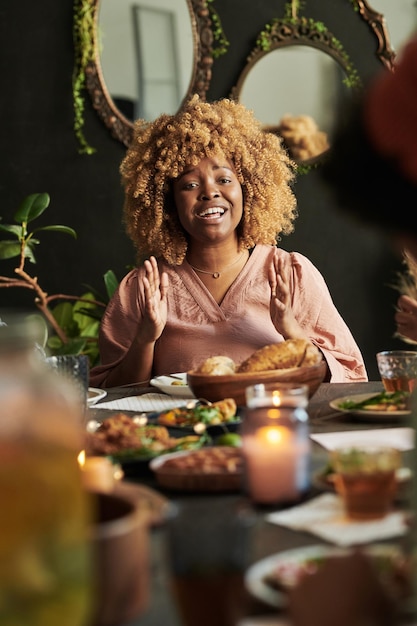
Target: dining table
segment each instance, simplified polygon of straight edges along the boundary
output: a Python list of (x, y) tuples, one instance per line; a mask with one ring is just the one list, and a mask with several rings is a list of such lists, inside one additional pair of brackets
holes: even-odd
[[(314, 439), (315, 435), (355, 431), (356, 441), (361, 441), (361, 432), (377, 429), (411, 429), (410, 416), (388, 418), (387, 414), (379, 419), (373, 415), (368, 419), (362, 415), (337, 410), (329, 403), (339, 398), (383, 391), (382, 381), (378, 380), (368, 382), (322, 383), (310, 399), (307, 407), (311, 445), (310, 486), (302, 501), (306, 503), (327, 491), (315, 480), (328, 462), (330, 451)], [(243, 488), (239, 491), (230, 493), (199, 493), (177, 492), (161, 488), (157, 483), (153, 473), (149, 471), (141, 475), (124, 477), (124, 481), (145, 486), (162, 495), (173, 505), (180, 504), (189, 508), (189, 515), (193, 516), (193, 508), (202, 500), (213, 505), (221, 503), (226, 507), (232, 507), (241, 502), (247, 503), (253, 511), (256, 519), (250, 548), (249, 563), (253, 564), (269, 556), (288, 550), (319, 544), (328, 545), (328, 541), (309, 532), (308, 528), (302, 530), (271, 522), (269, 516), (281, 507), (252, 504)], [(166, 554), (166, 527), (163, 521), (150, 530), (150, 551), (151, 557), (150, 570), (151, 584), (149, 605), (146, 611), (130, 622), (119, 626), (183, 626), (176, 604), (170, 590), (169, 578), (170, 574)], [(285, 608), (273, 607), (247, 591), (244, 607), (245, 619), (241, 621), (242, 626), (269, 624), (279, 626), (287, 623)], [(110, 401), (150, 393), (158, 390), (147, 385), (131, 385), (106, 389), (107, 395), (88, 410), (89, 417), (99, 421), (119, 411), (114, 409), (100, 408)], [(393, 540), (404, 546), (409, 539), (403, 536)], [(410, 463), (410, 449), (404, 452), (404, 464)], [(410, 616), (405, 616), (404, 624), (411, 625)], [(409, 507), (409, 499), (400, 505)]]

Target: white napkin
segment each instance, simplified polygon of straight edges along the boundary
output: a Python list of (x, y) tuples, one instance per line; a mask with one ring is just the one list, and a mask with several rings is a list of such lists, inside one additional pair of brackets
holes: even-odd
[(186, 405), (189, 400), (175, 396), (170, 396), (166, 394), (154, 393), (149, 393), (141, 395), (125, 397), (120, 399), (101, 403), (95, 406), (95, 408), (102, 409), (106, 409), (123, 411), (150, 412), (154, 411), (156, 412)]
[(364, 521), (352, 521), (346, 517), (341, 499), (337, 494), (323, 494), (305, 503), (286, 510), (271, 513), (266, 515), (267, 521), (296, 530), (309, 532), (331, 543), (342, 546), (351, 546), (404, 535), (409, 530), (406, 521), (405, 513), (401, 511), (392, 512), (380, 520)]
[(332, 450), (338, 447), (354, 445), (383, 445), (393, 447), (403, 451), (414, 449), (414, 431), (412, 428), (404, 427), (402, 428), (389, 428), (383, 429), (361, 430), (311, 434), (310, 438), (315, 441), (328, 450)]

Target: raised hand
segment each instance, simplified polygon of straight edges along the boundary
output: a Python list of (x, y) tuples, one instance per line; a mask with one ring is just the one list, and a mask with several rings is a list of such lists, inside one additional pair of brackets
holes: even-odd
[(291, 267), (289, 263), (277, 255), (275, 255), (268, 272), (268, 278), (271, 290), (270, 311), (271, 319), (278, 332), (283, 335), (284, 339), (308, 338), (297, 321), (293, 313), (291, 302), (291, 292), (290, 285)]
[(149, 342), (157, 340), (162, 333), (167, 321), (167, 301), (168, 277), (165, 272), (159, 273), (157, 262), (155, 257), (151, 256), (149, 260), (145, 260), (144, 265), (146, 273), (143, 279), (144, 292), (145, 296), (145, 312), (141, 327), (141, 337)]
[(417, 343), (417, 301), (413, 298), (407, 295), (402, 295), (398, 298), (397, 305), (397, 309), (395, 315), (395, 321), (397, 325), (397, 332), (411, 340)]

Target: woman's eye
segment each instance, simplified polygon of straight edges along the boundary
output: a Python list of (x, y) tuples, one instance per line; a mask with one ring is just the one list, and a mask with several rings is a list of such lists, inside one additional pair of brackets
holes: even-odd
[(195, 182), (189, 182), (184, 184), (184, 189), (192, 189), (198, 186), (199, 185)]

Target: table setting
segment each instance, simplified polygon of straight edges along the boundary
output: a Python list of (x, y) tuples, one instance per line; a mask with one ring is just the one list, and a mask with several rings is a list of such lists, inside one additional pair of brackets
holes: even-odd
[[(376, 395), (384, 389), (380, 380), (364, 383), (322, 383), (313, 395), (308, 399), (307, 410), (309, 418), (309, 436), (311, 448), (309, 487), (306, 494), (302, 495), (299, 502), (275, 506), (271, 504), (263, 505), (252, 501), (240, 481), (240, 487), (233, 492), (176, 491), (159, 486), (153, 474), (146, 477), (143, 482), (175, 503), (183, 503), (192, 510), (194, 502), (205, 500), (209, 502), (234, 502), (243, 501), (253, 506), (257, 519), (254, 533), (256, 538), (249, 558), (252, 567), (275, 554), (279, 555), (287, 550), (301, 550), (317, 545), (337, 550), (349, 550), (358, 545), (367, 550), (369, 546), (392, 545), (402, 548), (407, 543), (408, 529), (403, 507), (393, 511), (382, 520), (364, 523), (342, 522), (343, 510), (339, 494), (317, 487), (312, 478), (327, 464), (331, 450), (359, 442), (394, 446), (402, 451), (406, 458), (414, 448), (414, 431), (402, 417), (393, 422), (384, 418), (371, 424), (365, 420), (358, 420), (347, 411), (335, 411), (332, 403), (340, 397), (364, 395)], [(245, 583), (246, 595), (246, 614), (237, 622), (239, 626), (267, 626), (291, 626), (285, 609), (269, 605), (250, 590), (249, 583)], [(152, 387), (133, 388), (128, 389), (118, 388), (108, 389), (104, 403), (120, 400), (131, 395), (141, 397), (154, 392)], [(161, 591), (158, 591), (152, 603), (148, 616), (143, 616), (139, 622), (132, 622), (132, 626), (150, 624), (161, 611), (158, 606)], [(331, 522), (317, 524), (317, 528), (322, 527), (321, 533), (314, 533), (314, 508), (316, 504), (318, 511), (327, 512)], [(171, 624), (182, 625), (175, 602), (169, 595)], [(113, 403), (108, 410), (100, 401), (92, 410), (99, 411), (97, 416), (104, 420), (107, 410), (110, 414), (116, 409)], [(165, 561), (157, 561), (168, 578), (170, 568)], [(180, 398), (174, 395), (170, 400), (172, 408)], [(400, 623), (411, 624), (409, 617), (405, 615)], [(336, 525), (331, 520), (331, 515), (340, 517)], [(400, 505), (406, 507), (408, 502), (402, 498)], [(341, 534), (346, 537), (344, 541), (340, 541)], [(304, 524), (300, 519), (300, 509)]]
[[(173, 626), (195, 626), (196, 616), (218, 626), (248, 626), (266, 623), (299, 626), (291, 621), (292, 594), (308, 579), (314, 581), (334, 558), (354, 556), (357, 551), (373, 560), (389, 559), (393, 569), (410, 554), (410, 489), (414, 469), (410, 461), (415, 445), (410, 406), (387, 409), (384, 380), (362, 383), (324, 383), (324, 370), (316, 364), (281, 373), (238, 373), (230, 385), (229, 374), (220, 374), (202, 382), (209, 397), (202, 396), (193, 376), (180, 372), (139, 384), (100, 390), (89, 388), (82, 369), (76, 367), (72, 374), (78, 377), (73, 407), (79, 418), (71, 445), (71, 470), (80, 503), (87, 497), (95, 506), (94, 538), (96, 568), (100, 556), (100, 579), (107, 590), (94, 598), (95, 616), (89, 626), (152, 626), (166, 622)], [(284, 601), (269, 601), (264, 584), (275, 572), (297, 569), (303, 572), (296, 585), (284, 591)], [(130, 586), (118, 558), (113, 527), (122, 528), (124, 565), (131, 563), (136, 583)], [(69, 360), (54, 363), (55, 372), (45, 373), (45, 382), (61, 368), (62, 381), (69, 379)], [(353, 487), (361, 481), (371, 495), (361, 500)], [(321, 472), (334, 481), (324, 486), (314, 478)], [(358, 410), (370, 411), (373, 421), (357, 419)], [(413, 609), (401, 613), (401, 624), (407, 624)], [(37, 439), (37, 422), (26, 420)], [(369, 485), (378, 483), (378, 499)], [(83, 390), (83, 407), (80, 411), (80, 383)], [(65, 382), (60, 400), (67, 399)], [(130, 602), (120, 602), (124, 590)], [(405, 605), (412, 597), (404, 592)], [(215, 378), (223, 383), (216, 390)], [(195, 545), (190, 554), (185, 545)], [(207, 598), (207, 610), (200, 611)], [(314, 561), (315, 571), (307, 570)], [(370, 409), (362, 406), (370, 400)], [(68, 446), (61, 436), (57, 440)]]

